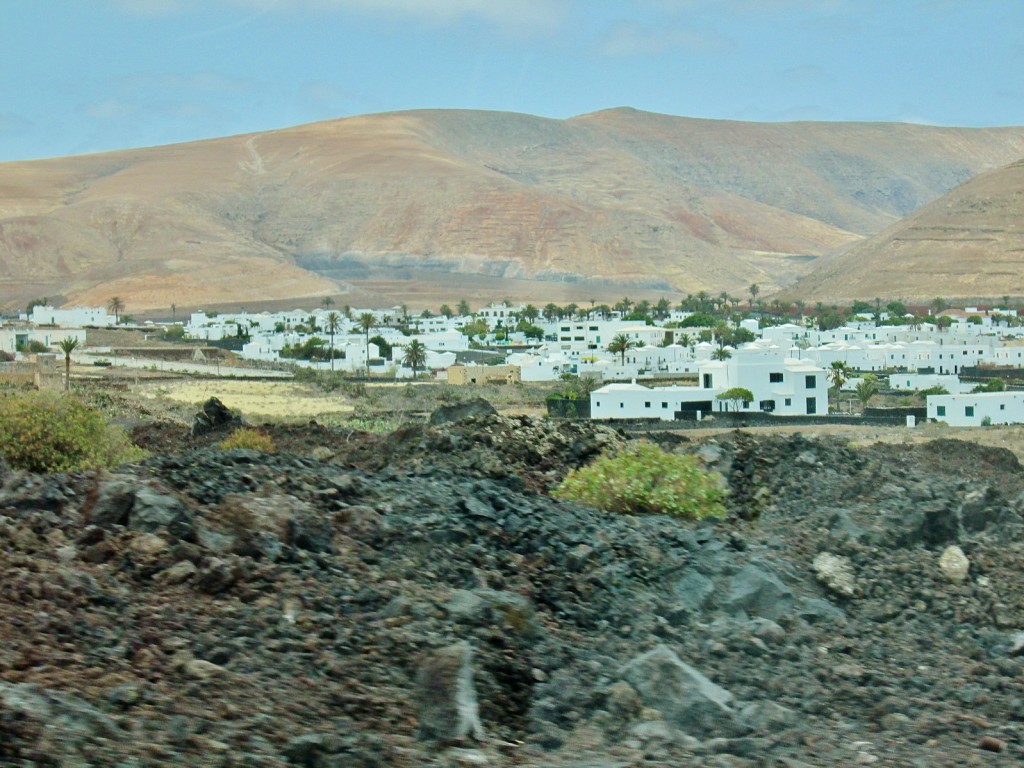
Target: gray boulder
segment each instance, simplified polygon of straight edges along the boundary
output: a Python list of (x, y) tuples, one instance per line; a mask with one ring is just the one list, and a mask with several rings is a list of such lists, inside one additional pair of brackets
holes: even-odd
[(429, 418), (429, 426), (436, 426), (473, 418), (478, 418), (497, 415), (497, 413), (493, 406), (487, 401), (479, 397), (468, 401), (442, 406), (434, 411)]
[(751, 616), (756, 616), (776, 620), (788, 613), (793, 605), (793, 593), (776, 575), (758, 566), (748, 564), (730, 578), (728, 591), (719, 604), (720, 608), (731, 613), (744, 612)]
[(733, 711), (730, 706), (733, 702), (733, 695), (709, 679), (696, 669), (683, 662), (674, 651), (664, 645), (660, 645), (629, 662), (620, 672), (620, 677), (635, 689), (645, 706), (658, 710), (666, 721), (692, 735), (703, 736), (733, 732), (737, 729)]
[(422, 737), (444, 743), (459, 742), (469, 737), (478, 740), (483, 739), (483, 729), (480, 719), (472, 666), (472, 649), (467, 642), (459, 642), (428, 654), (421, 663), (416, 677), (416, 696)]

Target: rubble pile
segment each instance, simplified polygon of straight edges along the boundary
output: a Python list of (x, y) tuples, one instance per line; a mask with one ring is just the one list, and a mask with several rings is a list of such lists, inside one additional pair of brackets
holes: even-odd
[(714, 442), (680, 442), (730, 487), (730, 519), (697, 523), (654, 517), (614, 517), (538, 493), (623, 436), (607, 429), (503, 417), (483, 411), (377, 438), (310, 430), (308, 443), (274, 454), (196, 446), (116, 470), (43, 477), (0, 468), (0, 605), (0, 763), (21, 766), (589, 766), (679, 766), (985, 765), (1024, 758), (1024, 476), (1011, 453), (960, 444), (852, 447), (841, 440), (735, 433)]

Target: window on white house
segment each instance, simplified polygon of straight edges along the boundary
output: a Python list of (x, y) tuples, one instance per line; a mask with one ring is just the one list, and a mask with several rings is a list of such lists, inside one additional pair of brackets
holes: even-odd
[(937, 416), (945, 416), (946, 414), (946, 407), (942, 405), (938, 405), (936, 409)]
[(965, 416), (968, 417), (973, 417), (974, 415), (974, 406), (965, 406)]
[(791, 398), (785, 398), (784, 401), (785, 406), (789, 407), (790, 405), (791, 407)]
[(783, 382), (783, 373), (779, 372), (769, 372), (769, 379), (770, 383), (779, 383)]
[(624, 403), (619, 402), (620, 409), (624, 408)]
[(645, 401), (644, 406), (644, 407), (649, 409), (651, 407), (651, 403), (650, 401)]
[(1005, 404), (1000, 404), (999, 409), (1001, 410), (1005, 410)]
[(807, 375), (805, 378), (805, 385), (807, 389), (812, 389), (816, 388), (816, 375)]
[(660, 406), (664, 409), (667, 409), (669, 405), (668, 402), (662, 402), (662, 406)]

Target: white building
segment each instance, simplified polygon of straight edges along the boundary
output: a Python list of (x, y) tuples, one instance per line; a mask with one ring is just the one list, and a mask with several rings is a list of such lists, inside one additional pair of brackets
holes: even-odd
[(951, 426), (963, 427), (990, 424), (1013, 424), (1024, 423), (1024, 392), (1014, 391), (999, 392), (934, 395), (927, 397), (927, 415), (929, 419), (944, 422)]
[(942, 386), (949, 394), (958, 394), (972, 389), (975, 385), (962, 383), (957, 375), (947, 374), (898, 373), (888, 376), (889, 389), (897, 391), (919, 391)]
[(31, 327), (26, 326), (5, 325), (0, 328), (0, 351), (13, 354), (17, 352), (19, 347), (26, 347), (33, 342), (52, 348), (65, 338), (73, 338), (77, 340), (80, 348), (84, 346), (86, 339), (86, 330), (79, 328)]
[(81, 328), (87, 326), (110, 327), (115, 325), (115, 316), (107, 314), (106, 309), (93, 307), (58, 308), (36, 304), (33, 308), (30, 320), (34, 325), (54, 325), (67, 328)]
[(615, 383), (607, 385), (591, 393), (591, 419), (625, 419), (656, 418), (662, 420), (674, 420), (679, 412), (709, 413), (734, 407), (733, 403), (718, 399), (718, 395), (737, 387), (750, 390), (753, 400), (740, 404), (740, 410), (766, 412), (781, 415), (827, 414), (828, 381), (826, 371), (806, 361), (755, 352), (744, 355), (741, 351), (726, 361), (707, 361), (698, 366), (699, 387), (675, 386), (650, 388), (633, 382), (629, 384)]

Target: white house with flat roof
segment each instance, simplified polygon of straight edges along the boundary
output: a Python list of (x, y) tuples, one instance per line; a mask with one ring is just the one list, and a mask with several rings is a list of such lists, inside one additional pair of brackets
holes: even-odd
[(68, 328), (81, 328), (87, 326), (110, 327), (115, 325), (115, 316), (107, 314), (106, 309), (101, 307), (81, 307), (59, 308), (37, 304), (33, 307), (30, 322), (35, 325), (53, 325)]
[(964, 427), (1003, 424), (1015, 424), (1024, 423), (1024, 392), (1016, 391), (934, 395), (927, 396), (927, 415), (930, 420), (940, 421), (952, 426)]
[(740, 410), (769, 412), (779, 415), (827, 414), (828, 380), (826, 370), (807, 362), (772, 354), (743, 353), (739, 350), (732, 358), (722, 361), (706, 361), (698, 367), (698, 386), (647, 387), (634, 382), (609, 384), (591, 393), (591, 419), (629, 419), (652, 418), (672, 421), (681, 412), (709, 413), (730, 409), (735, 405), (718, 399), (718, 395), (730, 389), (738, 387), (750, 390), (753, 400), (740, 404)]
[(977, 385), (962, 383), (958, 376), (953, 374), (901, 373), (889, 374), (888, 381), (889, 389), (897, 391), (919, 391), (936, 387), (943, 387), (949, 394), (959, 394), (970, 390)]

